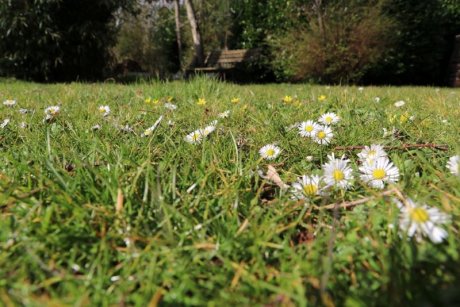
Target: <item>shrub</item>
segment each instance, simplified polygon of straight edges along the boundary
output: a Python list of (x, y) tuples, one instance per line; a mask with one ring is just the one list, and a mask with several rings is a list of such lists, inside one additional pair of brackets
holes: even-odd
[(297, 81), (309, 80), (327, 83), (337, 83), (360, 82), (365, 73), (385, 56), (386, 50), (391, 41), (390, 34), (392, 27), (391, 20), (382, 15), (380, 3), (373, 1), (363, 5), (359, 2), (350, 2), (348, 6), (344, 7), (337, 4), (330, 4), (323, 9), (318, 8), (310, 13), (308, 24), (294, 27), (285, 35), (276, 37), (271, 41), (271, 45), (277, 57), (274, 57), (273, 68), (279, 78)]
[(158, 78), (168, 78), (172, 73), (177, 72), (180, 68), (178, 64), (174, 19), (173, 12), (163, 6), (157, 8), (146, 5), (140, 7), (140, 13), (135, 16), (127, 13), (124, 21), (117, 38), (117, 43), (114, 49), (115, 54), (118, 62), (129, 60), (135, 60), (144, 70)]
[(121, 8), (130, 8), (132, 0), (82, 0), (78, 1), (68, 0), (12, 0), (0, 2), (0, 60), (0, 74), (39, 81), (65, 81), (78, 79), (89, 80), (101, 78), (105, 67), (110, 58), (109, 50), (114, 41), (116, 30), (113, 24), (115, 12)]

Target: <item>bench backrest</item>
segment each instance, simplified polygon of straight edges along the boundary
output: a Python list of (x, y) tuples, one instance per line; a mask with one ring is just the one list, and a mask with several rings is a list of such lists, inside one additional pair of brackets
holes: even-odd
[(259, 53), (259, 49), (239, 49), (235, 50), (217, 50), (210, 52), (207, 56), (205, 60), (205, 67), (211, 67), (227, 69), (234, 68), (238, 64), (245, 62), (248, 62), (254, 59)]

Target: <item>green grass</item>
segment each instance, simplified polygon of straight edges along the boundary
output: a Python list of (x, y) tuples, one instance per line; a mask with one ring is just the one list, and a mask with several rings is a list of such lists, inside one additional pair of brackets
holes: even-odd
[[(460, 214), (460, 179), (447, 171), (447, 158), (460, 152), (460, 91), (455, 89), (367, 87), (361, 92), (355, 87), (325, 87), (306, 85), (257, 85), (239, 86), (203, 79), (197, 79), (191, 82), (149, 83), (132, 85), (98, 84), (45, 85), (12, 81), (0, 83), (0, 100), (14, 98), (19, 103), (13, 108), (0, 107), (0, 121), (10, 117), (11, 123), (0, 132), (0, 301), (5, 305), (112, 305), (121, 304), (145, 306), (150, 302), (165, 305), (336, 305), (357, 306), (380, 305), (433, 305), (458, 303), (460, 282), (459, 238)], [(351, 145), (431, 143), (448, 144), (448, 152), (431, 149), (391, 150), (388, 155), (400, 170), (401, 178), (396, 187), (408, 197), (437, 208), (452, 216), (445, 228), (450, 234), (444, 243), (434, 244), (427, 240), (418, 243), (398, 234), (398, 209), (390, 200), (356, 180), (352, 190), (315, 199), (314, 204), (298, 202), (257, 174), (270, 163), (260, 159), (258, 151), (263, 145), (276, 142), (284, 151), (273, 163), (285, 182), (292, 183), (302, 174), (315, 173), (335, 146)], [(332, 145), (321, 146), (301, 137), (287, 127), (297, 122), (316, 118), (326, 111), (335, 111), (343, 120), (333, 128), (335, 134)], [(220, 120), (216, 131), (201, 144), (192, 146), (183, 140), (186, 134), (209, 123), (227, 109), (232, 111), (229, 118)], [(351, 210), (334, 211), (318, 209), (327, 204), (376, 196)], [(144, 98), (173, 96), (179, 108), (168, 112), (164, 107), (144, 104)], [(61, 113), (52, 124), (43, 122), (45, 107), (61, 103)], [(163, 114), (163, 121), (150, 137), (141, 138), (139, 134), (154, 123)], [(104, 103), (113, 109), (108, 119), (103, 119), (96, 108)], [(300, 105), (284, 104), (280, 100), (286, 95), (298, 96)], [(122, 133), (113, 124), (131, 125), (136, 133)], [(124, 199), (122, 212), (115, 211), (119, 190)], [(383, 137), (383, 129), (395, 126), (397, 135)], [(346, 152), (356, 173), (356, 152)], [(199, 96), (207, 99), (205, 107), (195, 105)], [(34, 109), (34, 113), (21, 115), (18, 108)], [(392, 104), (403, 99), (407, 105), (398, 109)], [(401, 116), (416, 116), (412, 121), (401, 121)], [(317, 102), (318, 95), (327, 95), (326, 102)], [(231, 97), (240, 97), (240, 104), (231, 104)], [(90, 130), (96, 123), (103, 125), (100, 131)], [(25, 130), (18, 127), (22, 120), (29, 125)]]

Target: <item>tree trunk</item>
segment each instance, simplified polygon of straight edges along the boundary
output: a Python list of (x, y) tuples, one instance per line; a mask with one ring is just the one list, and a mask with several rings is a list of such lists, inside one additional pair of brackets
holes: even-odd
[(194, 47), (195, 53), (194, 60), (191, 66), (202, 66), (204, 62), (204, 55), (202, 41), (200, 32), (196, 18), (195, 11), (193, 5), (192, 0), (184, 0), (185, 3), (187, 15), (191, 28)]
[(182, 57), (182, 52), (181, 33), (180, 13), (180, 7), (179, 0), (174, 0), (175, 21), (176, 31), (176, 36), (178, 52), (178, 59), (180, 70), (182, 70), (182, 65), (181, 61)]
[(314, 8), (316, 15), (317, 13), (317, 18), (320, 32), (322, 36), (322, 39), (325, 40), (325, 30), (324, 26), (323, 15), (321, 11), (322, 1), (323, 0), (315, 0), (314, 3)]

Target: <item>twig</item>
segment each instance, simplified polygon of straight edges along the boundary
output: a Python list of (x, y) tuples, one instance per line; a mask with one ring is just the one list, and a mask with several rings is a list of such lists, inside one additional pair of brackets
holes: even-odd
[(122, 191), (119, 187), (118, 191), (117, 196), (116, 206), (115, 204), (115, 210), (117, 214), (121, 213), (123, 209), (123, 200), (124, 200)]
[(460, 202), (460, 198), (457, 197), (441, 189), (435, 185), (434, 184), (430, 184), (430, 186), (438, 191), (443, 193), (444, 195), (453, 200), (456, 201)]
[[(421, 148), (431, 148), (446, 151), (449, 149), (448, 145), (444, 144), (424, 143), (426, 144), (405, 144), (398, 146), (383, 146), (384, 149), (391, 150), (402, 149)], [(359, 145), (355, 146), (338, 146), (333, 149), (335, 150), (358, 150), (363, 149), (366, 147), (364, 146)]]
[(387, 196), (393, 194), (400, 196), (396, 188), (394, 188), (383, 192), (376, 196), (372, 196), (363, 198), (358, 200), (348, 202), (334, 203), (325, 206), (317, 207), (316, 208), (316, 209), (321, 210), (333, 210), (337, 208), (345, 209), (353, 207), (362, 204), (379, 197), (383, 196)]

